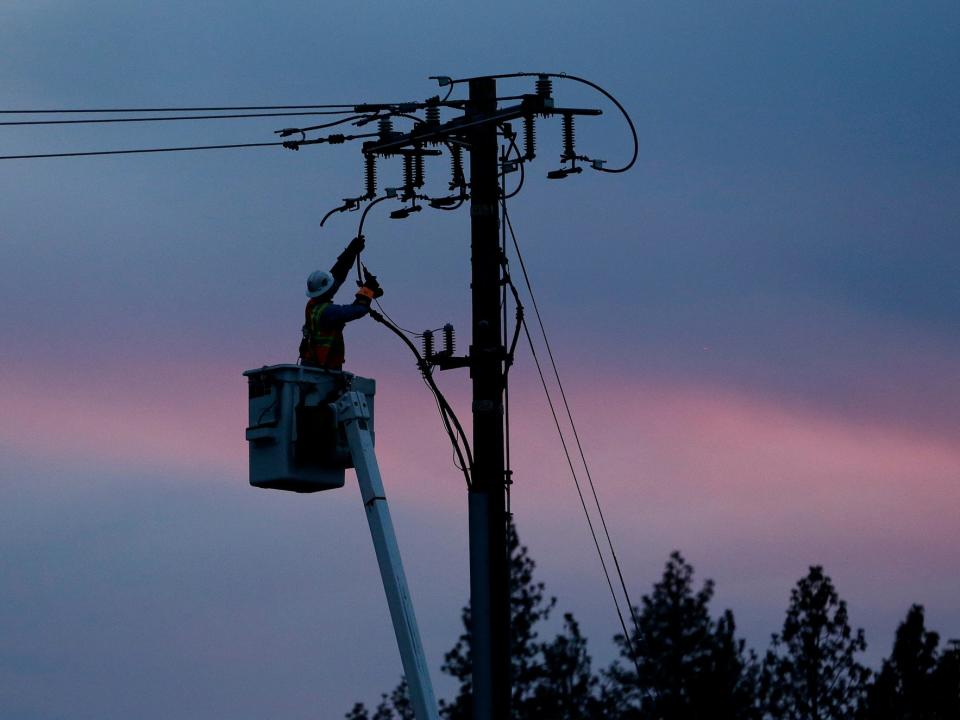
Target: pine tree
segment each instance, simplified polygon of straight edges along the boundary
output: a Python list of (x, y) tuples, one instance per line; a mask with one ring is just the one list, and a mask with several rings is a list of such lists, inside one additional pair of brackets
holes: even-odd
[[(564, 631), (549, 643), (539, 641), (539, 626), (549, 618), (557, 599), (546, 596), (544, 584), (534, 580), (535, 563), (519, 540), (515, 528), (510, 527), (508, 533), (509, 566), (511, 589), (512, 719), (517, 720), (595, 720), (612, 716), (603, 713), (595, 695), (599, 681), (591, 672), (591, 662), (578, 625), (572, 615), (565, 615)], [(445, 720), (470, 720), (472, 712), (471, 614), (468, 606), (462, 609), (463, 631), (453, 648), (445, 655), (442, 671), (458, 681), (457, 693), (451, 701), (440, 700), (440, 711)], [(357, 703), (347, 716), (347, 720), (407, 720), (413, 717), (404, 681), (388, 695), (384, 694), (373, 715), (362, 703)]]
[[(520, 544), (515, 527), (510, 525), (507, 537), (511, 594), (511, 632), (512, 706), (513, 716), (518, 720), (529, 717), (528, 712), (535, 686), (542, 671), (537, 628), (540, 623), (548, 619), (556, 603), (556, 598), (546, 598), (544, 583), (534, 581), (535, 562), (530, 558), (526, 547)], [(462, 612), (464, 630), (453, 649), (446, 654), (442, 671), (459, 681), (458, 693), (451, 703), (441, 702), (442, 715), (448, 720), (468, 720), (472, 715), (472, 673), (470, 608), (466, 606)]]
[(764, 707), (769, 717), (779, 720), (838, 720), (854, 717), (862, 699), (870, 673), (855, 657), (867, 648), (863, 631), (859, 629), (854, 633), (849, 626), (846, 603), (840, 599), (830, 579), (820, 566), (813, 566), (791, 592), (791, 598), (781, 634), (773, 636), (772, 648), (765, 657), (761, 683)]
[(948, 648), (942, 653), (933, 674), (932, 693), (934, 700), (935, 712), (933, 716), (938, 720), (956, 720), (960, 715), (960, 640), (951, 640), (948, 644)]
[(934, 673), (937, 667), (938, 634), (925, 629), (923, 606), (913, 605), (897, 630), (894, 644), (890, 657), (883, 662), (882, 668), (869, 689), (862, 716), (871, 720), (932, 720), (935, 716)]
[(749, 718), (755, 716), (755, 658), (745, 653), (744, 642), (736, 639), (733, 615), (729, 610), (715, 622), (709, 615), (709, 604), (714, 592), (713, 582), (708, 579), (697, 593), (693, 589), (693, 569), (679, 552), (673, 552), (667, 562), (662, 578), (654, 587), (652, 594), (643, 597), (637, 627), (630, 636), (637, 663), (631, 661), (630, 648), (622, 635), (615, 638), (627, 665), (615, 664), (608, 673), (615, 686), (604, 695), (624, 718), (656, 718), (664, 720), (695, 720), (699, 718)]
[(607, 717), (597, 698), (598, 678), (591, 672), (591, 659), (587, 651), (587, 642), (572, 614), (566, 613), (564, 617), (564, 631), (552, 641), (541, 646), (542, 666), (523, 709), (526, 717), (556, 720), (589, 720)]

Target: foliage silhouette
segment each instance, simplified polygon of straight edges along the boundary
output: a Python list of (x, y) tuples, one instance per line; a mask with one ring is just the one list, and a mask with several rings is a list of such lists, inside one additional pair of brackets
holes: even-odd
[(848, 622), (846, 603), (840, 599), (830, 579), (820, 566), (813, 566), (791, 592), (791, 598), (781, 634), (772, 636), (772, 647), (765, 657), (761, 678), (761, 695), (764, 709), (770, 718), (789, 720), (838, 720), (856, 717), (871, 672), (855, 659), (866, 647), (863, 629), (852, 632)]
[(881, 670), (870, 687), (860, 715), (863, 720), (937, 720), (960, 717), (960, 664), (954, 662), (952, 673), (950, 651), (940, 656), (938, 651), (939, 635), (925, 628), (924, 607), (914, 604), (898, 628), (890, 657), (884, 660)]
[[(893, 650), (872, 684), (869, 671), (857, 659), (866, 647), (863, 631), (850, 629), (846, 605), (821, 567), (815, 565), (793, 588), (781, 633), (775, 636), (762, 664), (737, 636), (734, 616), (729, 609), (713, 619), (709, 610), (715, 587), (710, 579), (694, 590), (694, 570), (678, 551), (670, 555), (662, 576), (637, 609), (639, 623), (630, 636), (637, 654), (635, 666), (623, 636), (614, 637), (622, 658), (603, 671), (594, 672), (586, 641), (573, 614), (564, 614), (562, 630), (547, 642), (538, 636), (557, 603), (534, 578), (535, 564), (512, 527), (509, 534), (511, 589), (513, 700), (513, 720), (761, 720), (957, 720), (960, 716), (960, 641), (952, 641), (938, 652), (939, 636), (925, 627), (923, 607), (914, 605), (898, 628)], [(469, 607), (462, 609), (463, 632), (444, 659), (443, 670), (459, 683), (453, 699), (439, 703), (444, 720), (471, 720), (471, 655)], [(373, 711), (358, 702), (346, 716), (347, 720), (415, 720), (404, 680), (392, 692), (383, 694)]]
[[(735, 639), (735, 625), (732, 613), (728, 610), (716, 621), (710, 617), (709, 606), (714, 590), (713, 582), (708, 579), (697, 593), (693, 589), (693, 568), (678, 551), (670, 555), (661, 579), (650, 594), (642, 597), (642, 608), (638, 613), (638, 626), (632, 634), (632, 645), (637, 654), (636, 663), (616, 664), (607, 673), (614, 680), (615, 713), (624, 718), (659, 718), (663, 720), (696, 720), (700, 718), (751, 718), (757, 716), (755, 698), (757, 663), (754, 654), (745, 652), (744, 641)], [(629, 661), (629, 646), (619, 634), (616, 639), (623, 657)]]
[[(508, 528), (509, 573), (511, 590), (511, 615), (512, 707), (514, 717), (519, 720), (528, 717), (535, 687), (540, 681), (543, 670), (540, 658), (541, 646), (538, 640), (537, 625), (548, 619), (556, 603), (556, 598), (546, 598), (544, 584), (534, 580), (535, 562), (530, 558), (526, 547), (520, 544), (515, 525)], [(469, 720), (472, 714), (471, 652), (470, 611), (468, 606), (461, 611), (464, 630), (453, 649), (446, 654), (442, 670), (459, 682), (457, 694), (451, 702), (441, 702), (442, 715), (449, 720)]]
[(934, 671), (933, 694), (936, 699), (935, 709), (938, 714), (933, 715), (938, 719), (943, 718), (960, 718), (960, 640), (951, 640), (948, 647), (941, 655), (936, 670)]
[[(508, 548), (510, 555), (513, 716), (516, 720), (555, 718), (559, 720), (591, 720), (603, 717), (593, 696), (598, 680), (592, 675), (586, 643), (573, 616), (565, 615), (564, 631), (549, 643), (540, 642), (537, 627), (548, 619), (557, 601), (546, 596), (544, 584), (534, 580), (535, 562), (530, 558), (526, 547), (520, 544), (516, 530), (512, 525), (508, 532)], [(445, 656), (442, 671), (458, 681), (458, 689), (452, 701), (440, 701), (441, 715), (447, 720), (469, 720), (472, 714), (470, 610), (468, 605), (462, 609), (463, 631), (455, 645)], [(389, 695), (384, 694), (372, 716), (363, 704), (357, 703), (347, 716), (347, 720), (407, 720), (410, 707), (405, 685), (402, 681)]]

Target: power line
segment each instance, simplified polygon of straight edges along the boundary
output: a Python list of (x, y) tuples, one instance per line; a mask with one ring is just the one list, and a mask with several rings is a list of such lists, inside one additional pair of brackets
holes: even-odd
[(582, 492), (559, 421), (553, 401), (531, 336), (525, 323), (523, 329), (541, 381), (553, 420), (557, 430), (568, 466), (571, 472), (580, 503), (585, 515), (590, 533), (595, 546), (610, 593), (614, 603), (617, 615), (623, 631), (625, 640), (630, 650), (631, 657), (636, 663), (636, 655), (633, 649), (631, 637), (628, 631), (612, 581)]
[(259, 147), (282, 146), (284, 142), (267, 142), (263, 143), (252, 143), (178, 147), (135, 149), (100, 151), (14, 155), (0, 156), (0, 160), (9, 160), (70, 157), (98, 156), (132, 154), (175, 152), (222, 149), (251, 148)]
[(253, 113), (218, 115), (203, 115), (113, 118), (94, 118), (59, 120), (0, 121), (0, 126), (29, 126), (52, 125), (95, 124), (178, 121), (271, 117), (330, 115), (339, 115), (353, 113), (350, 109), (335, 111), (313, 111), (269, 113)]
[(298, 110), (344, 108), (350, 111), (359, 104), (321, 104), (319, 105), (277, 105), (243, 106), (201, 107), (160, 107), (138, 108), (106, 108), (84, 109), (14, 109), (0, 110), (0, 114), (73, 114), (158, 112), (205, 112), (271, 110)]
[[(510, 233), (528, 292), (530, 296), (564, 406), (588, 480), (609, 549), (618, 577), (635, 629), (639, 632), (639, 622), (625, 582), (621, 568), (595, 487), (563, 386), (545, 328), (512, 224), (506, 209), (506, 201), (501, 201), (503, 215)], [(600, 560), (624, 633), (625, 641), (635, 664), (637, 663), (630, 634), (627, 630), (613, 586), (596, 535), (577, 477), (543, 372), (528, 329), (524, 322), (524, 331), (533, 356), (564, 451)], [(641, 672), (637, 664), (638, 678)]]
[(455, 412), (435, 382), (429, 363), (402, 330), (382, 314), (372, 310), (368, 313), (371, 318), (382, 324), (402, 340), (415, 357), (423, 379), (432, 393), (459, 464), (455, 463), (462, 472), (468, 488), (472, 485), (472, 473), (474, 466), (474, 461), (471, 448), (462, 426)]

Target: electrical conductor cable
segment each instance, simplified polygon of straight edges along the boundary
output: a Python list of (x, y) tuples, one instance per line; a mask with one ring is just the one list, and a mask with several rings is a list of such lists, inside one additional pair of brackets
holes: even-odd
[[(624, 596), (636, 631), (639, 635), (639, 624), (609, 531), (582, 446), (563, 387), (548, 338), (515, 233), (506, 208), (506, 201), (501, 201), (504, 217), (512, 239), (528, 292), (530, 296), (568, 418), (588, 480)], [(524, 323), (523, 329), (536, 365), (547, 400), (577, 491), (616, 609), (624, 633), (624, 637), (639, 677), (640, 671), (631, 636), (627, 629), (613, 585), (579, 483), (541, 366), (527, 325)]]

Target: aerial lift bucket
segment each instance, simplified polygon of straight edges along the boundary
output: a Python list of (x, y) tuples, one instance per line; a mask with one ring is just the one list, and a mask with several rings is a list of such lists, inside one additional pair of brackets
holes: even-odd
[(349, 445), (335, 410), (336, 400), (348, 390), (363, 394), (371, 414), (369, 429), (373, 437), (372, 411), (375, 381), (345, 372), (287, 364), (250, 369), (243, 374), (248, 378), (249, 418), (246, 435), (249, 445), (250, 484), (257, 487), (307, 493), (343, 487), (345, 482), (345, 469), (353, 467)]

